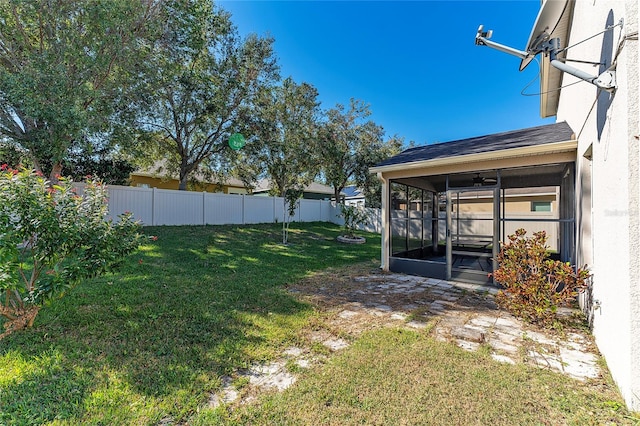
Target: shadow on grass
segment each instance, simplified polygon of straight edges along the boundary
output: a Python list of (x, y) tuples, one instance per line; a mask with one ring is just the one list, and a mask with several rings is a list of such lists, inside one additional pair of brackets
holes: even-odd
[(42, 310), (33, 329), (9, 337), (0, 342), (0, 423), (37, 424), (55, 419), (96, 423), (131, 422), (157, 422), (168, 415), (177, 420), (188, 418), (220, 384), (220, 376), (274, 356), (286, 345), (292, 344), (313, 311), (311, 307), (294, 299), (284, 290), (284, 286), (323, 268), (375, 258), (379, 252), (379, 240), (372, 236), (368, 245), (345, 247), (334, 241), (340, 230), (335, 225), (317, 224), (292, 225), (289, 246), (281, 245), (281, 230), (278, 225), (259, 225), (248, 227), (166, 227), (145, 229), (145, 234), (159, 236), (156, 242), (150, 241), (128, 259), (118, 273), (87, 282)]

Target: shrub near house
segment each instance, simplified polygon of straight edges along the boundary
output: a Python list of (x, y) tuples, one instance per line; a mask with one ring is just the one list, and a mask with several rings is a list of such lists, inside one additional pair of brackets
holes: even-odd
[(109, 270), (139, 245), (139, 227), (130, 214), (121, 215), (118, 222), (104, 221), (107, 212), (106, 189), (100, 182), (88, 179), (83, 196), (76, 195), (68, 179), (61, 178), (58, 184), (52, 185), (40, 175), (26, 169), (16, 170), (3, 165), (0, 174), (0, 270), (0, 289), (1, 293), (0, 316), (4, 317), (5, 332), (0, 335), (0, 339), (14, 331), (31, 326), (41, 307), (54, 297), (61, 297), (67, 290), (85, 279), (104, 273)]
[(574, 269), (569, 263), (548, 259), (549, 255), (546, 243), (547, 236), (544, 231), (535, 233), (529, 238), (525, 237), (526, 233), (525, 229), (518, 229), (515, 234), (507, 236), (510, 241), (502, 247), (498, 257), (499, 268), (493, 273), (496, 281), (505, 287), (498, 292), (496, 299), (499, 305), (516, 315), (530, 322), (542, 325), (555, 325), (557, 308), (574, 302), (578, 293), (586, 287), (586, 281), (590, 274), (585, 268)]

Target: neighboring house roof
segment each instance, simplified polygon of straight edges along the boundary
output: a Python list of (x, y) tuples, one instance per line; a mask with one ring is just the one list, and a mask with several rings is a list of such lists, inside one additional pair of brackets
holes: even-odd
[(491, 153), (503, 153), (508, 151), (516, 155), (522, 155), (557, 150), (575, 149), (576, 142), (574, 132), (565, 121), (552, 124), (465, 139), (410, 148), (397, 155), (383, 161), (371, 168), (370, 172), (384, 172), (413, 165), (420, 166), (438, 162), (445, 162), (450, 163), (455, 157), (460, 161), (466, 161), (482, 156), (490, 159), (496, 156)]
[(365, 195), (363, 194), (361, 189), (354, 185), (350, 185), (350, 186), (345, 187), (342, 192), (345, 196), (346, 199), (352, 199), (365, 198)]
[[(131, 173), (132, 175), (164, 179), (171, 179), (178, 180), (178, 176), (172, 173), (167, 172), (166, 168), (161, 163), (157, 163), (152, 166), (143, 170), (137, 170)], [(245, 184), (239, 179), (232, 177), (226, 177), (220, 184), (233, 187), (244, 188)], [(201, 173), (196, 173), (191, 176), (196, 180), (205, 183), (219, 183), (217, 182), (211, 182)]]
[[(304, 188), (304, 192), (320, 194), (334, 195), (334, 191), (332, 187), (315, 182), (313, 182)], [(272, 188), (271, 184), (268, 179), (260, 179), (257, 183), (252, 193), (257, 193), (268, 192)], [(342, 191), (341, 194), (345, 194)]]
[(269, 191), (271, 187), (270, 182), (266, 179), (260, 179), (255, 185), (252, 192), (255, 193), (267, 192)]
[(334, 190), (332, 187), (322, 184), (315, 182), (313, 182), (306, 187), (305, 188), (305, 192), (311, 192), (325, 194), (333, 195), (334, 194)]

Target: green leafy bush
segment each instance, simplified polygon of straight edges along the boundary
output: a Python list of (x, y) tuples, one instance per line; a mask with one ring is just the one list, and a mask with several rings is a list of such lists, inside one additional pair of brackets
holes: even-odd
[(351, 238), (355, 237), (355, 232), (358, 228), (358, 226), (364, 223), (367, 219), (366, 214), (364, 210), (352, 205), (347, 205), (341, 204), (341, 214), (344, 220), (344, 228), (346, 232), (346, 236), (351, 237)]
[(527, 321), (543, 325), (553, 325), (557, 322), (556, 313), (558, 307), (568, 305), (575, 300), (578, 292), (586, 288), (586, 280), (590, 275), (586, 267), (575, 270), (569, 263), (549, 259), (548, 245), (546, 246), (547, 237), (544, 231), (534, 233), (532, 238), (527, 238), (525, 229), (518, 229), (515, 234), (507, 236), (510, 241), (502, 246), (498, 259), (499, 268), (493, 273), (494, 279), (505, 288), (499, 291), (496, 297), (498, 305), (508, 310), (515, 315)]
[(0, 315), (5, 318), (4, 324), (5, 332), (0, 334), (1, 338), (14, 331), (31, 326), (41, 307), (52, 298), (64, 296), (65, 291), (83, 280), (104, 273), (113, 267), (139, 245), (139, 225), (133, 221), (131, 214), (121, 215), (117, 224), (104, 219), (107, 212), (106, 189), (99, 181), (87, 180), (83, 196), (77, 195), (71, 182), (61, 177), (57, 185), (52, 185), (40, 175), (26, 169), (16, 170), (3, 165), (0, 171), (0, 292)]

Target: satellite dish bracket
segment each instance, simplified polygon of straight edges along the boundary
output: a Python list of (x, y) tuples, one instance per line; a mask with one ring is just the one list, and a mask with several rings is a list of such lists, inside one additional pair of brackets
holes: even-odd
[(480, 25), (477, 32), (475, 40), (475, 44), (481, 46), (487, 46), (511, 55), (516, 56), (522, 59), (526, 58), (529, 54), (527, 52), (518, 50), (495, 42), (490, 40), (492, 34), (492, 30), (487, 31), (483, 33), (483, 25)]
[(560, 49), (560, 38), (554, 38), (545, 43), (541, 47), (545, 48), (544, 53), (549, 55), (550, 63), (552, 66), (561, 71), (567, 73), (592, 84), (605, 91), (612, 92), (616, 89), (616, 71), (611, 67), (598, 75), (592, 75), (586, 72), (580, 70), (557, 59), (557, 55)]
[(555, 68), (592, 84), (606, 91), (611, 92), (616, 89), (616, 72), (612, 67), (595, 76), (580, 70), (557, 59), (557, 56), (560, 51), (560, 38), (549, 39), (549, 34), (544, 31), (537, 36), (532, 48), (527, 51), (522, 51), (491, 41), (492, 30), (484, 32), (481, 24), (475, 38), (475, 44), (481, 46), (487, 46), (492, 48), (517, 57), (521, 59), (532, 58), (540, 53), (549, 56), (550, 64)]

